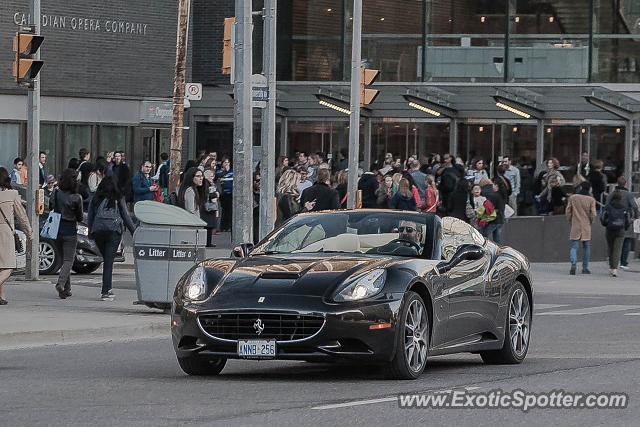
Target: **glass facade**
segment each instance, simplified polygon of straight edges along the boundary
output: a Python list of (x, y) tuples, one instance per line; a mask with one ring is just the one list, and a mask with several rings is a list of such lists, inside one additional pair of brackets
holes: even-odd
[[(584, 83), (589, 82), (640, 83), (640, 49), (638, 38), (640, 31), (640, 3), (634, 0), (408, 0), (370, 0), (363, 4), (362, 59), (367, 67), (380, 70), (379, 81), (558, 82)], [(349, 66), (351, 51), (352, 2), (344, 0), (290, 0), (291, 9), (282, 8), (278, 21), (284, 31), (277, 55), (289, 65), (279, 67), (278, 80), (327, 81), (349, 80)]]
[(125, 151), (126, 145), (126, 127), (110, 126), (101, 126), (99, 129), (99, 144), (98, 155), (104, 156), (107, 152)]
[(0, 147), (3, 147), (0, 151), (0, 166), (5, 167), (10, 173), (13, 168), (13, 160), (19, 156), (20, 128), (20, 124), (14, 123), (0, 123)]

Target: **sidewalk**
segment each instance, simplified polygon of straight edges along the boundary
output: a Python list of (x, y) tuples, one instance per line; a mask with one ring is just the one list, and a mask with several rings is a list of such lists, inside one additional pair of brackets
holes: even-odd
[[(51, 281), (20, 281), (18, 277), (11, 277), (5, 286), (5, 294), (10, 304), (0, 307), (0, 350), (50, 345), (73, 344), (164, 337), (170, 337), (169, 315), (159, 310), (133, 304), (137, 299), (136, 290), (116, 289), (116, 299), (110, 303), (98, 300), (99, 288), (94, 286), (72, 285), (73, 296), (64, 300), (59, 299)], [(620, 271), (618, 278), (609, 277), (606, 262), (597, 262), (590, 265), (591, 275), (568, 276), (569, 263), (535, 263), (531, 266), (536, 294), (557, 294), (560, 290), (563, 294), (586, 295), (640, 295), (640, 262), (634, 260), (631, 265), (632, 271)], [(209, 249), (208, 256), (228, 256), (228, 249)]]

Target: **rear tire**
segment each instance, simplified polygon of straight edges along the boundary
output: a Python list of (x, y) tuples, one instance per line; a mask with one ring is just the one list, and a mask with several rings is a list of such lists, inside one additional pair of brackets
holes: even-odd
[(214, 376), (219, 374), (225, 366), (227, 359), (225, 358), (211, 358), (195, 355), (197, 356), (183, 357), (185, 358), (178, 357), (177, 360), (182, 370), (187, 374), (193, 376)]
[(56, 274), (60, 268), (62, 263), (62, 254), (57, 244), (49, 240), (41, 239), (39, 246), (39, 274), (44, 275)]
[(430, 318), (425, 303), (417, 293), (409, 291), (405, 294), (405, 301), (399, 314), (396, 333), (396, 348), (395, 355), (388, 367), (388, 377), (393, 379), (412, 380), (417, 379), (425, 369), (428, 354)]
[(531, 317), (532, 315), (530, 302), (524, 286), (519, 282), (515, 282), (509, 294), (509, 304), (505, 322), (505, 335), (502, 348), (498, 350), (480, 352), (482, 360), (487, 364), (520, 364), (525, 358), (529, 348)]

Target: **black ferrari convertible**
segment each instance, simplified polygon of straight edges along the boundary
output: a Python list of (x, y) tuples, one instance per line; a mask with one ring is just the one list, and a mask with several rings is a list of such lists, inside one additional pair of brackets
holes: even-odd
[(521, 363), (526, 356), (529, 344), (533, 302), (533, 290), (528, 260), (518, 251), (486, 241), (478, 231), (458, 219), (413, 212), (378, 210), (351, 210), (300, 214), (292, 218), (254, 247), (248, 244), (235, 247), (231, 258), (207, 260), (193, 267), (177, 283), (172, 311), (172, 337), (179, 364), (188, 375), (217, 375), (229, 358), (266, 359), (291, 359), (315, 361), (348, 360), (384, 365), (392, 378), (415, 379), (424, 371), (428, 356), (464, 352), (478, 353), (486, 363)]

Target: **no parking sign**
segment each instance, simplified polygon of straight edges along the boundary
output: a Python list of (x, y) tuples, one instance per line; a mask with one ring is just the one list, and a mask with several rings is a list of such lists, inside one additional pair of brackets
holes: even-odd
[(202, 99), (202, 84), (200, 83), (186, 83), (185, 88), (185, 95), (186, 99), (191, 100), (196, 100), (198, 101)]

